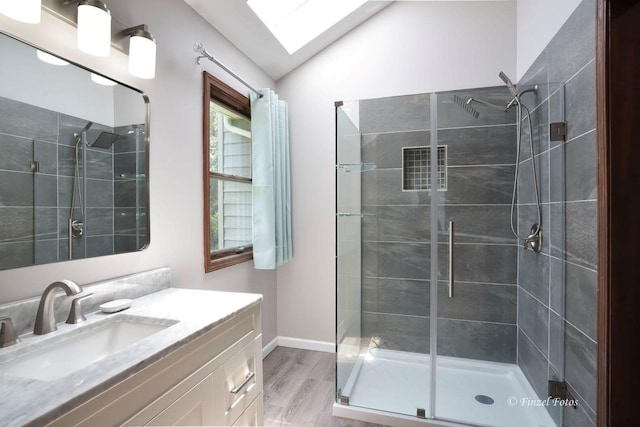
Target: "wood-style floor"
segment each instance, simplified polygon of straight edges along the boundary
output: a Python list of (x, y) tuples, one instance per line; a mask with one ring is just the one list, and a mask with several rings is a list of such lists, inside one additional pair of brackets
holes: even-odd
[(284, 347), (278, 347), (263, 361), (264, 383), (264, 426), (311, 426), (334, 427), (384, 427), (377, 424), (366, 423), (332, 416), (332, 406), (334, 401), (335, 361), (335, 354), (296, 349)]

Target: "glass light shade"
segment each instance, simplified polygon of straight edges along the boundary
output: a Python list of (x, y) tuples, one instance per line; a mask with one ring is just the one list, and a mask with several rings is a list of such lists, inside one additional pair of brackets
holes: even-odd
[(115, 86), (117, 83), (109, 79), (91, 72), (91, 80), (96, 83), (105, 86)]
[(130, 36), (129, 55), (129, 59), (128, 70), (131, 75), (144, 79), (152, 79), (155, 77), (156, 57), (156, 42), (144, 36), (134, 35)]
[(109, 56), (111, 49), (111, 16), (109, 12), (96, 6), (80, 4), (78, 7), (77, 40), (77, 45), (80, 50), (86, 53), (96, 56)]
[(40, 22), (41, 18), (41, 0), (0, 0), (0, 13), (1, 13), (15, 20), (31, 24), (36, 24)]
[(48, 53), (38, 50), (37, 50), (36, 54), (38, 59), (46, 63), (53, 65), (60, 66), (64, 66), (69, 65), (69, 62)]

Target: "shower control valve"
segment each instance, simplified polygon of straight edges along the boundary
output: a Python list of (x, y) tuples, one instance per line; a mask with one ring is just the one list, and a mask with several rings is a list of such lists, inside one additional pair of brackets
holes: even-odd
[(84, 227), (84, 223), (80, 220), (74, 220), (71, 222), (71, 226), (72, 236), (75, 238), (79, 238), (83, 236)]

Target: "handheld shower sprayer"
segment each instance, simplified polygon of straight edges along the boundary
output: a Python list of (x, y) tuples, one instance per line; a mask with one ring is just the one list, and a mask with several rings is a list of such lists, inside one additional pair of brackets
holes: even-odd
[[(505, 73), (501, 71), (498, 75), (506, 85), (512, 97), (505, 106), (498, 105), (476, 98), (470, 98), (462, 103), (454, 98), (455, 101), (468, 112), (475, 111), (470, 105), (476, 103), (501, 111), (506, 112), (512, 108), (516, 108), (516, 160), (510, 214), (510, 223), (513, 234), (519, 239), (523, 239), (524, 248), (538, 253), (542, 247), (542, 212), (540, 200), (540, 193), (538, 185), (537, 169), (534, 161), (535, 155), (533, 142), (531, 116), (529, 109), (521, 103), (521, 96), (526, 93), (535, 92), (539, 89), (537, 85), (518, 92), (514, 84)], [(524, 235), (519, 234), (517, 228), (515, 218), (515, 212), (521, 151), (522, 134), (521, 129), (522, 123), (525, 118), (529, 128), (528, 137), (529, 141), (530, 159), (532, 163), (532, 180), (534, 188), (537, 216), (537, 222), (533, 224), (529, 233)], [(478, 117), (479, 113), (473, 117)]]
[(82, 135), (89, 130), (94, 123), (92, 121), (88, 121), (86, 125), (84, 127), (79, 133), (75, 133), (74, 136), (76, 139), (76, 146), (82, 138)]
[(89, 129), (93, 124), (93, 122), (92, 121), (88, 121), (84, 128), (82, 129), (80, 133), (88, 131)]
[(510, 92), (511, 92), (512, 96), (517, 97), (518, 95), (515, 86), (509, 78), (504, 72), (500, 71), (499, 76), (501, 79), (506, 85)]

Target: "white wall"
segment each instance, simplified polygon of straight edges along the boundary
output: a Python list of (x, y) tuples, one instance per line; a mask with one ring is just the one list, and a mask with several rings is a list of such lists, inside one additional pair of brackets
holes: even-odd
[[(0, 28), (42, 47), (145, 91), (151, 99), (150, 155), (151, 243), (150, 248), (142, 252), (0, 271), (0, 303), (37, 295), (53, 280), (72, 279), (82, 284), (162, 266), (171, 266), (175, 285), (182, 287), (264, 293), (263, 324), (265, 344), (276, 336), (276, 273), (255, 271), (250, 262), (204, 275), (202, 215), (202, 84), (201, 69), (195, 63), (194, 42), (201, 41), (231, 68), (258, 87), (275, 87), (275, 83), (183, 2), (175, 0), (110, 0), (108, 4), (114, 18), (130, 26), (146, 23), (156, 38), (158, 46), (157, 75), (153, 81), (140, 80), (127, 75), (126, 55), (113, 50), (110, 58), (96, 58), (80, 53), (75, 47), (75, 29), (47, 16), (43, 16), (43, 23), (35, 26), (17, 23), (8, 19), (0, 19)], [(205, 68), (243, 93), (246, 89), (212, 64), (206, 64)]]
[(335, 184), (334, 180), (335, 134), (334, 102), (502, 84), (498, 77), (499, 70), (515, 76), (516, 56), (516, 2), (475, 2), (397, 2), (388, 7), (279, 81), (277, 88), (279, 95), (289, 102), (290, 113), (294, 257), (291, 262), (278, 269), (278, 335), (288, 337), (329, 342), (335, 341), (335, 239), (334, 210)]
[(517, 78), (514, 82), (521, 79), (524, 74), (577, 7), (583, 0), (517, 0)]

